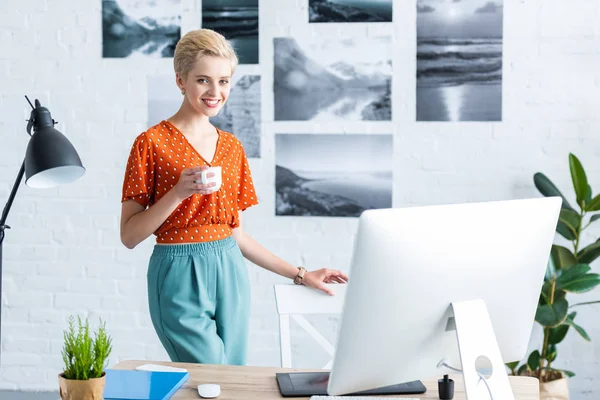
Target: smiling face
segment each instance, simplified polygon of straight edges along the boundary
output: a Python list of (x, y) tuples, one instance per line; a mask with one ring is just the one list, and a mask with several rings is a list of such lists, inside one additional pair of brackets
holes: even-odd
[(195, 111), (208, 117), (212, 117), (216, 116), (223, 106), (228, 98), (230, 93), (230, 83), (232, 72), (232, 64), (228, 58), (205, 55), (197, 59), (192, 70), (190, 70), (185, 81), (177, 73), (177, 83), (180, 89), (185, 91), (185, 99)]

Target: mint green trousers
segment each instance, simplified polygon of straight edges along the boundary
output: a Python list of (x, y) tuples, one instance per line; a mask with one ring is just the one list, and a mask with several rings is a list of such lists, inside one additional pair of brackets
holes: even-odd
[(149, 307), (152, 323), (159, 338), (172, 361), (211, 364), (246, 365), (249, 328), (250, 302), (250, 287), (247, 269), (242, 254), (233, 236), (218, 241), (175, 245), (156, 245), (150, 259), (147, 277)]

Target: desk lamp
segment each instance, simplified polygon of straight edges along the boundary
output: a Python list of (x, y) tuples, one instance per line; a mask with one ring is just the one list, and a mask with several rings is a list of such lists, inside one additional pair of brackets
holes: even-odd
[(48, 109), (42, 106), (36, 98), (34, 107), (26, 96), (25, 97), (32, 108), (31, 115), (26, 128), (27, 132), (30, 136), (24, 160), (19, 171), (0, 219), (0, 338), (1, 336), (1, 310), (2, 288), (2, 246), (5, 236), (5, 230), (10, 228), (6, 223), (7, 217), (19, 186), (25, 174), (26, 178), (25, 183), (31, 188), (49, 188), (75, 181), (83, 175), (85, 170), (77, 152), (68, 139), (53, 126), (58, 122), (53, 120)]

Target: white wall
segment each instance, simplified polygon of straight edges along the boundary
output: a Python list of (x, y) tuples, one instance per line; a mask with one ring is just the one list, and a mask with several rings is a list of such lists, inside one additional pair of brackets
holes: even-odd
[[(322, 24), (307, 26), (307, 0), (261, 0), (261, 66), (240, 66), (240, 72), (262, 74), (262, 159), (250, 160), (261, 205), (245, 213), (246, 229), (270, 250), (293, 263), (302, 263), (310, 268), (333, 267), (347, 270), (357, 220), (342, 218), (274, 218), (274, 133), (318, 133), (361, 132), (394, 133), (394, 206), (452, 203), (538, 196), (531, 175), (542, 170), (572, 197), (567, 155), (576, 152), (587, 169), (592, 187), (600, 191), (600, 114), (598, 106), (600, 75), (600, 14), (597, 0), (506, 0), (504, 6), (503, 123), (415, 123), (415, 2), (395, 0), (393, 24)], [(150, 239), (131, 252), (119, 243), (120, 192), (126, 158), (133, 138), (146, 128), (146, 76), (172, 72), (172, 59), (101, 59), (101, 2), (68, 0), (0, 1), (0, 198), (4, 204), (28, 143), (24, 123), (29, 114), (24, 95), (39, 99), (50, 109), (60, 129), (76, 146), (88, 171), (77, 183), (51, 190), (34, 190), (22, 185), (12, 209), (4, 249), (0, 389), (57, 389), (57, 375), (61, 370), (62, 333), (70, 314), (89, 316), (93, 324), (102, 316), (115, 342), (111, 365), (123, 359), (167, 359), (152, 328), (147, 310), (145, 274), (152, 243)], [(272, 37), (303, 34), (357, 36), (394, 34), (393, 123), (312, 124), (273, 122), (272, 66)], [(600, 307), (580, 309), (579, 321), (594, 340), (588, 344), (572, 332), (559, 350), (559, 364), (578, 373), (571, 383), (573, 400), (600, 397)], [(272, 284), (284, 280), (249, 264), (253, 288), (250, 365), (278, 365), (277, 314), (272, 295)], [(200, 27), (200, 1), (183, 0), (183, 32)], [(295, 350), (300, 366), (320, 365), (325, 355), (299, 351), (312, 343), (299, 334)], [(333, 339), (336, 318), (315, 320)], [(582, 301), (600, 298), (599, 293), (579, 296)], [(590, 238), (600, 236), (600, 228), (596, 225)]]

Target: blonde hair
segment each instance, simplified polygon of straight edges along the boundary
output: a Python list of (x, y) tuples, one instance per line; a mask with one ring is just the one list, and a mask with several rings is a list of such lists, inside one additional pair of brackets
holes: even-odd
[(180, 75), (183, 80), (187, 79), (187, 75), (192, 70), (197, 59), (203, 56), (209, 56), (222, 57), (231, 61), (232, 75), (239, 62), (238, 58), (232, 45), (224, 36), (210, 29), (201, 29), (191, 31), (184, 35), (179, 41), (176, 46), (174, 54), (174, 70)]

